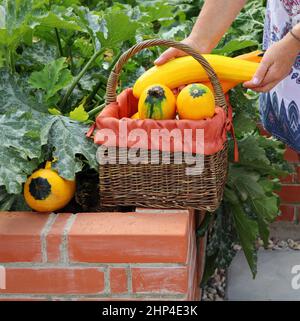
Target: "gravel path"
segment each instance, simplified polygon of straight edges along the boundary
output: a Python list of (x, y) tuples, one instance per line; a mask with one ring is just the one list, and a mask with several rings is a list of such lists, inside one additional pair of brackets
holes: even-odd
[[(226, 281), (227, 283), (226, 277), (227, 271), (222, 269), (217, 269), (214, 274), (209, 280), (203, 290), (202, 295), (202, 301), (225, 301)], [(270, 239), (269, 241), (268, 250), (274, 251), (278, 250), (289, 249), (297, 251), (300, 251), (300, 241), (296, 241), (289, 239), (286, 241), (282, 240)], [(263, 243), (262, 240), (257, 240), (257, 247), (263, 247)], [(234, 248), (237, 251), (241, 250), (241, 247), (239, 245), (235, 245)]]

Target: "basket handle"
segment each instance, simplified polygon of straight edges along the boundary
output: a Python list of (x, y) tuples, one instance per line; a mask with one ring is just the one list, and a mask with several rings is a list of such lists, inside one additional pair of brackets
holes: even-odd
[(182, 51), (190, 55), (199, 62), (206, 72), (211, 83), (212, 83), (215, 93), (215, 99), (218, 106), (223, 108), (227, 113), (227, 103), (221, 86), (218, 78), (214, 70), (204, 57), (195, 50), (189, 46), (179, 42), (171, 40), (157, 39), (147, 40), (139, 43), (135, 45), (122, 54), (119, 59), (116, 63), (111, 72), (108, 81), (106, 91), (106, 104), (116, 102), (117, 96), (116, 91), (119, 78), (120, 74), (125, 63), (132, 57), (137, 53), (146, 48), (154, 46), (160, 46), (173, 47)]

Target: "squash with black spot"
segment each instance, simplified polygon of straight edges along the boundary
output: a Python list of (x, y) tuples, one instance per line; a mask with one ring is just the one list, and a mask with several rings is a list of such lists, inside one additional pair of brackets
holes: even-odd
[(76, 185), (75, 181), (67, 180), (59, 176), (57, 172), (51, 168), (51, 163), (47, 161), (46, 167), (38, 170), (33, 173), (27, 180), (24, 186), (24, 197), (27, 204), (34, 210), (41, 212), (47, 212), (59, 210), (67, 205), (73, 197), (75, 193)]
[(159, 120), (174, 119), (176, 115), (176, 100), (174, 95), (172, 91), (167, 87), (159, 84), (155, 84), (145, 89), (139, 100), (138, 108), (138, 112), (140, 119), (150, 119)]

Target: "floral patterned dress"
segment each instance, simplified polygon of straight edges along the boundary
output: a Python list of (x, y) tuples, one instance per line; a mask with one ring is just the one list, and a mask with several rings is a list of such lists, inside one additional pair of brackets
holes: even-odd
[[(260, 95), (260, 111), (262, 122), (266, 130), (270, 132), (275, 137), (279, 139), (300, 153), (300, 53), (288, 77), (283, 80), (273, 89), (268, 93)], [(269, 0), (267, 8), (265, 24), (264, 41), (263, 45), (264, 49), (269, 48), (273, 43), (278, 41), (284, 37), (296, 24), (300, 22), (300, 0)]]

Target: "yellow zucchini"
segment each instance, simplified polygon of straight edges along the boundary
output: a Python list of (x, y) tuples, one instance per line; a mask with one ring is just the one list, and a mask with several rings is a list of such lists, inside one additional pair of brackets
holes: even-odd
[[(173, 89), (186, 84), (204, 82), (208, 81), (208, 77), (203, 67), (191, 56), (186, 56), (172, 60), (161, 66), (154, 66), (144, 73), (136, 82), (133, 88), (133, 92), (136, 97), (140, 97), (144, 89), (156, 83), (159, 83)], [(259, 66), (259, 63), (251, 62), (218, 55), (206, 54), (204, 57), (211, 65), (221, 81), (227, 81), (237, 83), (241, 83), (251, 79)]]

